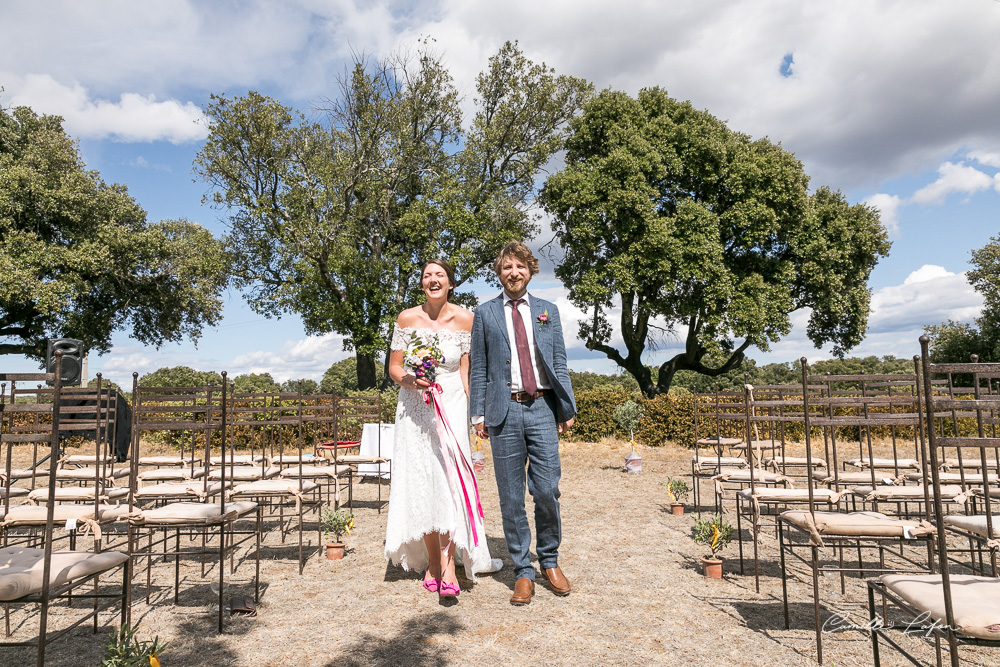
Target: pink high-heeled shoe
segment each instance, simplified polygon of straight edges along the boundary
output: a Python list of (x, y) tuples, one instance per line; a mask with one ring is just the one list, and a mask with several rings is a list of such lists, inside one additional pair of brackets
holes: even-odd
[(458, 583), (452, 584), (444, 581), (440, 581), (438, 590), (441, 597), (457, 597), (461, 591)]
[(427, 580), (426, 575), (422, 583), (424, 588), (431, 593), (435, 593), (439, 591), (440, 580), (431, 578), (433, 579)]

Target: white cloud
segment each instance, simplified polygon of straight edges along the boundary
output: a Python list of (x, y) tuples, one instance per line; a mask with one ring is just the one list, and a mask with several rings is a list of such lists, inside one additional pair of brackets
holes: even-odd
[(88, 91), (80, 84), (66, 85), (57, 81), (50, 75), (33, 74), (21, 77), (9, 72), (0, 72), (0, 81), (6, 81), (7, 103), (12, 106), (31, 106), (35, 112), (63, 116), (65, 129), (71, 136), (95, 139), (109, 138), (126, 142), (164, 140), (176, 143), (203, 140), (208, 134), (202, 110), (193, 103), (174, 100), (157, 101), (156, 96), (122, 92), (117, 102), (104, 99), (93, 99)]
[[(949, 319), (968, 322), (978, 316), (982, 307), (982, 297), (974, 291), (967, 281), (964, 273), (954, 273), (941, 266), (925, 265), (907, 275), (902, 284), (885, 287), (874, 292), (871, 303), (872, 312), (869, 318), (869, 329), (862, 343), (848, 354), (853, 356), (890, 355), (908, 357), (919, 353), (918, 339), (926, 325), (939, 324)], [(792, 331), (767, 354), (751, 353), (761, 363), (795, 360), (803, 356), (812, 361), (830, 356), (830, 349), (817, 350), (805, 335), (809, 312), (804, 310), (792, 314)]]
[(968, 152), (968, 158), (978, 162), (983, 165), (1000, 168), (1000, 152), (980, 151), (974, 151), (976, 150)]
[(343, 349), (343, 336), (335, 334), (327, 334), (320, 336), (311, 336), (298, 340), (285, 342), (277, 353), (271, 350), (257, 350), (239, 355), (225, 366), (231, 377), (249, 373), (270, 373), (276, 382), (283, 382), (289, 379), (310, 378), (318, 381), (332, 364), (349, 356)]
[[(721, 0), (676, 0), (666, 12), (660, 4), (636, 0), (593, 2), (514, 0), (502, 3), (430, 0), (401, 3), (391, 0), (289, 0), (285, 2), (199, 3), (187, 0), (164, 3), (138, 3), (116, 0), (91, 3), (56, 0), (44, 3), (4, 3), (0, 13), (5, 29), (5, 69), (17, 74), (46, 73), (67, 87), (79, 82), (94, 99), (118, 99), (124, 90), (149, 99), (205, 99), (207, 92), (240, 94), (249, 88), (264, 89), (283, 101), (305, 109), (336, 92), (335, 82), (352, 53), (384, 55), (398, 45), (413, 46), (419, 36), (434, 37), (462, 91), (471, 95), (475, 76), (505, 39), (518, 39), (528, 56), (568, 73), (635, 94), (640, 87), (658, 85), (729, 122), (736, 129), (781, 142), (804, 161), (815, 182), (843, 188), (878, 183), (890, 176), (923, 170), (966, 147), (986, 157), (1000, 144), (995, 115), (1000, 102), (1000, 52), (993, 48), (1000, 21), (995, 2), (910, 0), (902, 12), (899, 4), (853, 0), (825, 3), (778, 0), (734, 3)], [(786, 54), (794, 59), (793, 76), (783, 77), (779, 71)], [(934, 34), (934, 49), (928, 49), (927, 34)], [(45, 39), (39, 39), (37, 26), (44, 26)]]
[(957, 163), (945, 162), (938, 169), (939, 176), (937, 180), (914, 193), (911, 200), (918, 204), (943, 204), (946, 196), (953, 193), (961, 193), (969, 195), (984, 191), (993, 187), (994, 181), (993, 176), (961, 162)]
[(968, 321), (977, 316), (982, 307), (982, 298), (967, 281), (964, 273), (952, 273), (939, 266), (925, 265), (910, 274), (901, 285), (886, 287), (875, 292), (872, 297), (872, 314), (869, 321), (871, 333), (914, 331), (922, 330), (922, 326), (940, 323), (948, 319)]
[(891, 234), (898, 235), (899, 231), (899, 222), (898, 215), (899, 209), (903, 203), (899, 196), (882, 193), (878, 193), (867, 198), (864, 203), (874, 207), (879, 210), (881, 222)]

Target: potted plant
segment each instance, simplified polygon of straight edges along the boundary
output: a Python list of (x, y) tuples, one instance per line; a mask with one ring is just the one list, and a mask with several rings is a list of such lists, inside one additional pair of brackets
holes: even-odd
[[(328, 560), (338, 560), (344, 558), (345, 546), (340, 537), (345, 533), (349, 535), (354, 526), (354, 514), (328, 507), (323, 510), (320, 520), (320, 527), (323, 534)], [(331, 541), (331, 534), (335, 539)]]
[(613, 415), (616, 421), (625, 429), (629, 430), (630, 438), (631, 451), (629, 455), (625, 457), (625, 464), (627, 472), (637, 473), (641, 472), (642, 462), (641, 456), (634, 450), (634, 431), (638, 426), (643, 414), (642, 408), (633, 400), (628, 400), (616, 408)]
[(717, 513), (711, 519), (695, 519), (693, 539), (695, 543), (707, 546), (710, 550), (710, 555), (701, 557), (702, 566), (705, 577), (721, 579), (723, 570), (723, 560), (716, 555), (729, 544), (732, 538), (733, 528), (729, 523), (724, 520), (721, 514)]
[(660, 484), (666, 487), (667, 492), (671, 507), (672, 514), (678, 516), (684, 514), (684, 501), (687, 497), (689, 488), (685, 480), (677, 478), (668, 478), (665, 482), (660, 482)]

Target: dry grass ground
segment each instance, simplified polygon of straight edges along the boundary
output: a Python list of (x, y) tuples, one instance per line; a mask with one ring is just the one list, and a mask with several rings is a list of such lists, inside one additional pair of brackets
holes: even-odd
[[(722, 581), (704, 579), (697, 561), (703, 549), (691, 542), (692, 516), (672, 517), (660, 481), (690, 472), (690, 451), (675, 447), (642, 448), (643, 472), (637, 475), (623, 473), (623, 458), (629, 447), (619, 442), (563, 444), (562, 500), (564, 539), (559, 562), (575, 587), (570, 597), (558, 598), (541, 584), (531, 605), (515, 608), (507, 602), (514, 582), (508, 559), (503, 571), (466, 582), (457, 602), (444, 603), (421, 588), (418, 574), (387, 566), (382, 555), (386, 513), (376, 512), (374, 482), (355, 485), (356, 529), (348, 539), (351, 551), (342, 562), (312, 558), (299, 577), (292, 539), (283, 548), (272, 531), (265, 548), (262, 575), (264, 590), (257, 618), (227, 618), (227, 633), (216, 635), (211, 585), (197, 577), (197, 568), (186, 567), (179, 606), (170, 605), (171, 564), (157, 565), (152, 606), (139, 599), (132, 612), (144, 638), (155, 634), (170, 644), (160, 661), (166, 667), (213, 665), (282, 666), (327, 665), (537, 665), (811, 665), (816, 660), (810, 589), (801, 567), (789, 579), (792, 614), (790, 630), (784, 630), (776, 541), (763, 536), (761, 593), (755, 593), (753, 578), (732, 573), (737, 569), (735, 542), (728, 550), (727, 576)], [(107, 624), (98, 638), (83, 630), (50, 646), (49, 665), (95, 665), (100, 661)], [(846, 630), (824, 634), (825, 662), (830, 665), (870, 665), (870, 639), (860, 631)], [(824, 614), (842, 610), (861, 623), (867, 616), (863, 585), (851, 584), (843, 597), (834, 578), (824, 578)], [(494, 556), (507, 557), (495, 488), (490, 467), (480, 477), (489, 543)], [(34, 664), (30, 653), (19, 649), (0, 653), (0, 665)], [(998, 652), (969, 650), (962, 654), (969, 664), (998, 664)], [(246, 593), (253, 562), (246, 561), (237, 569), (232, 593)], [(884, 651), (884, 664), (902, 664), (898, 657)], [(315, 546), (315, 532), (306, 537)]]

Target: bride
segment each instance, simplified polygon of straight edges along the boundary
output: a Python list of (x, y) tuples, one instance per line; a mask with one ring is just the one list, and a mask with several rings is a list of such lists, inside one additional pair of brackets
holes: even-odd
[(467, 577), (475, 581), (474, 573), (496, 571), (500, 566), (500, 560), (491, 559), (481, 518), (476, 510), (475, 483), (471, 471), (456, 468), (454, 458), (447, 456), (449, 449), (442, 448), (434, 407), (425, 403), (424, 393), (431, 383), (414, 375), (404, 364), (405, 350), (416, 340), (425, 345), (437, 343), (445, 360), (437, 367), (436, 382), (443, 392), (437, 397), (467, 462), (469, 454), (468, 399), (472, 313), (448, 301), (455, 284), (453, 268), (444, 260), (430, 260), (422, 269), (421, 286), (426, 296), (425, 304), (401, 312), (394, 327), (389, 366), (390, 378), (401, 386), (396, 414), (392, 472), (385, 549), (386, 559), (408, 570), (424, 570), (423, 587), (444, 596), (457, 596), (460, 591), (455, 570), (456, 558), (463, 564)]

